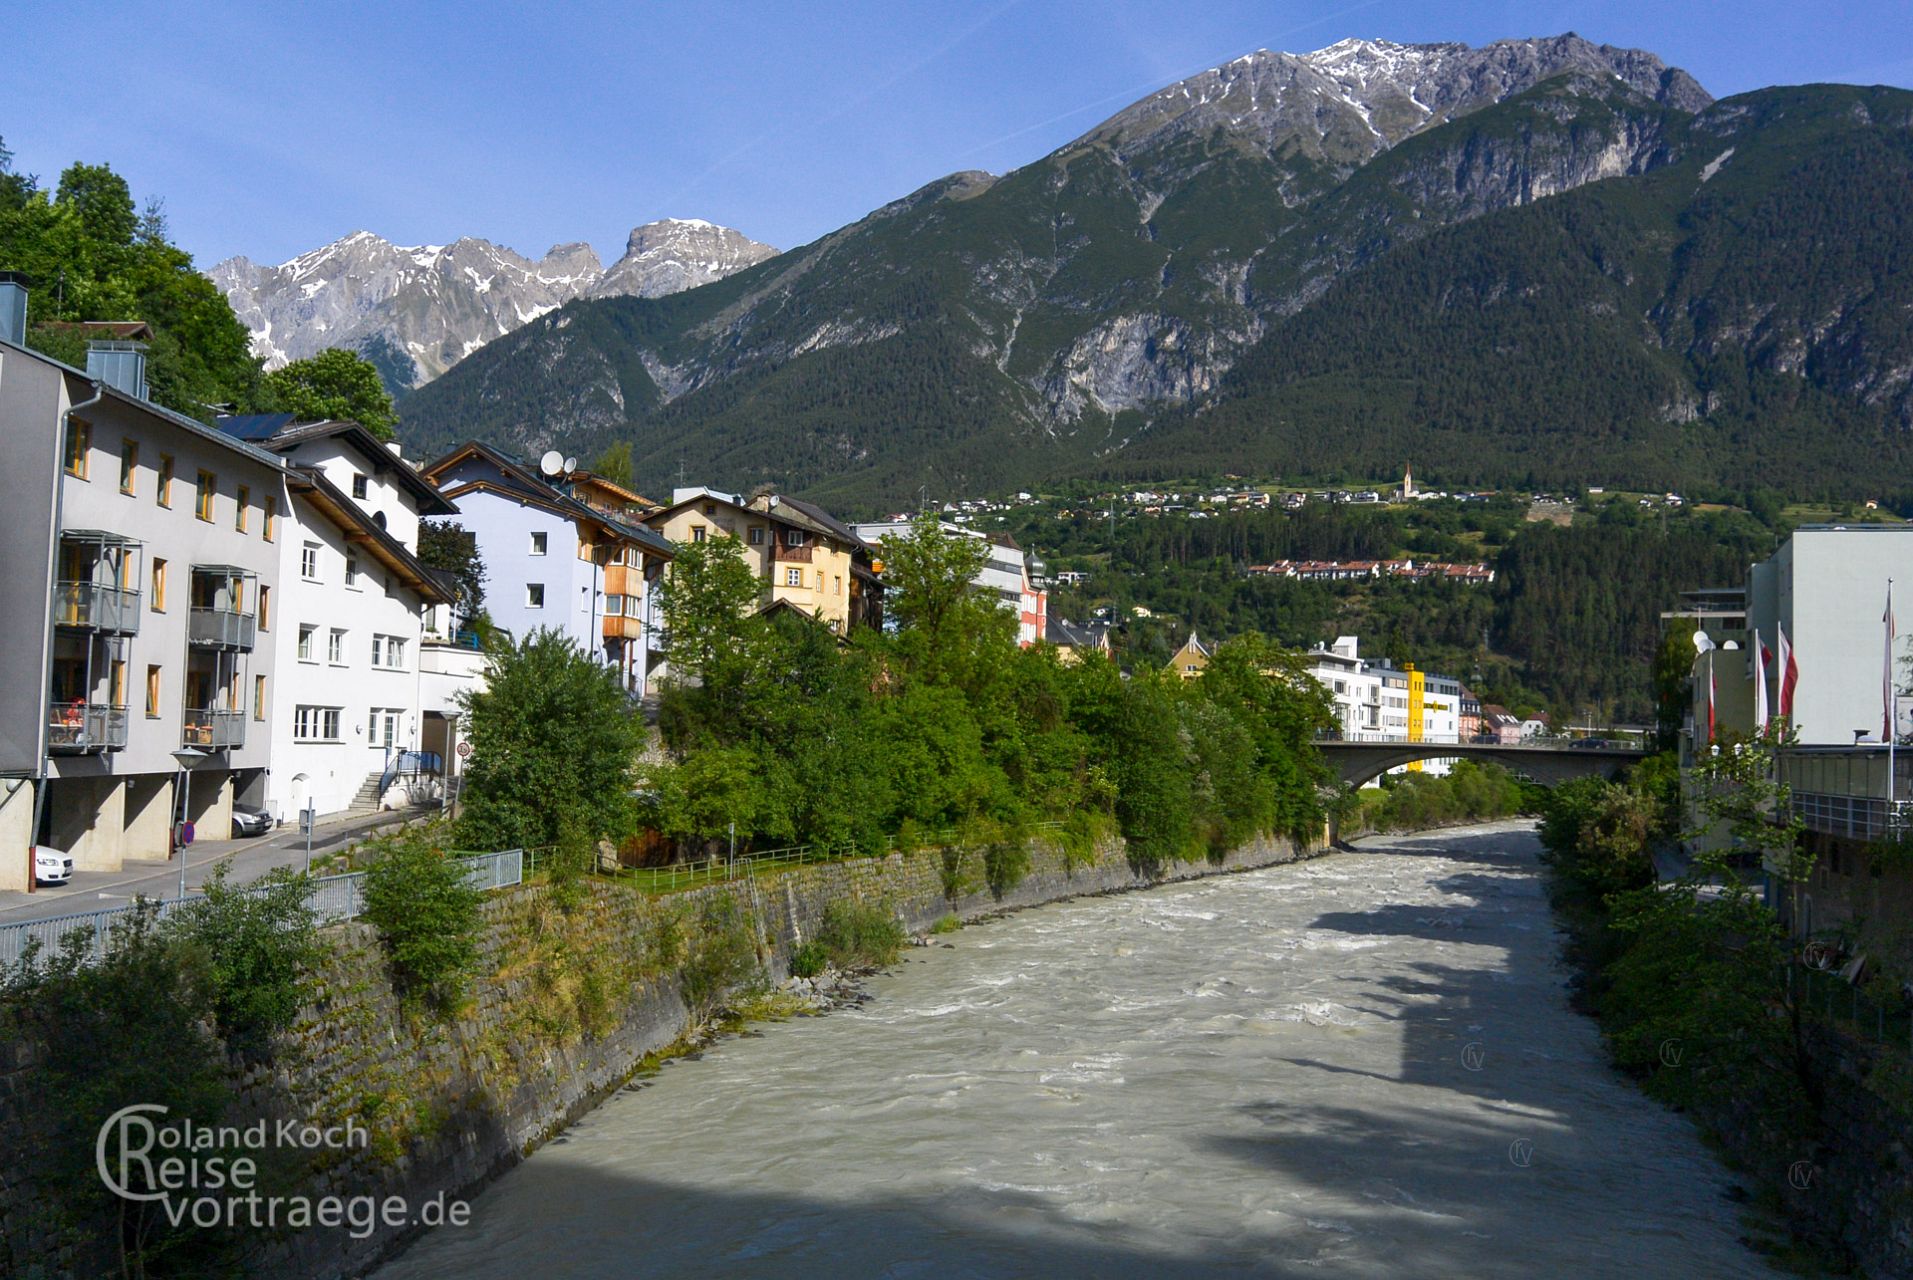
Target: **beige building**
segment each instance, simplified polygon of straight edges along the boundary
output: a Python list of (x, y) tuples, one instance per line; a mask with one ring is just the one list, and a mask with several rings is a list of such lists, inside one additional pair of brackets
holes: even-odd
[(826, 623), (841, 637), (858, 625), (881, 626), (881, 587), (870, 547), (854, 531), (817, 506), (789, 497), (766, 495), (749, 499), (704, 488), (676, 489), (671, 504), (646, 516), (645, 524), (674, 543), (694, 544), (730, 535), (742, 546), (746, 562), (763, 585), (762, 607), (785, 605)]

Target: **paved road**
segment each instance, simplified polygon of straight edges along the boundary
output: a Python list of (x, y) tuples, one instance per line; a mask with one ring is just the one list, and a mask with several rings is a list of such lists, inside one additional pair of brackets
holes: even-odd
[[(179, 885), (179, 863), (162, 863), (128, 863), (121, 872), (76, 871), (67, 886), (37, 888), (32, 894), (15, 891), (0, 892), (0, 925), (123, 906), (140, 894), (156, 898), (175, 898)], [(186, 881), (189, 891), (205, 883), (219, 863), (231, 862), (233, 878), (241, 882), (256, 878), (277, 867), (302, 868), (305, 864), (305, 838), (294, 824), (259, 838), (198, 841), (188, 849)], [(421, 816), (420, 811), (381, 813), (320, 822), (311, 842), (314, 856), (336, 851), (376, 830)]]

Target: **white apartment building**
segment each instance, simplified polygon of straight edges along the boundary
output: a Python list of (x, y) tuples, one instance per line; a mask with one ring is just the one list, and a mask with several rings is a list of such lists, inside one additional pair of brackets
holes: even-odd
[[(288, 414), (221, 419), (222, 430), (280, 455), (288, 464), (289, 505), (280, 523), (278, 587), (271, 605), (276, 666), (281, 675), (278, 705), (271, 717), (271, 764), (262, 807), (284, 823), (309, 806), (321, 817), (354, 807), (375, 808), (397, 782), (401, 754), (427, 750), (422, 695), (422, 645), (427, 613), (450, 597), (447, 589), (416, 557), (420, 516), (444, 516), (456, 510), (390, 446), (351, 422), (294, 423)], [(440, 753), (433, 773), (442, 773), (446, 762)]]
[[(1309, 673), (1331, 693), (1340, 736), (1347, 741), (1459, 743), (1463, 694), (1458, 680), (1418, 670), (1410, 664), (1398, 669), (1384, 661), (1372, 663), (1360, 658), (1358, 638), (1342, 635), (1331, 644), (1308, 652)], [(1410, 769), (1444, 774), (1452, 762), (1444, 759), (1416, 762)]]
[[(987, 558), (973, 581), (996, 600), (1000, 607), (1018, 616), (1018, 644), (1025, 648), (1048, 636), (1048, 596), (1043, 561), (1026, 554), (1006, 533), (989, 534), (944, 520), (937, 525), (946, 536), (975, 538), (987, 543)], [(858, 536), (874, 547), (885, 536), (908, 538), (914, 527), (908, 519), (858, 524), (853, 527)]]
[[(1913, 547), (1913, 524), (1803, 525), (1769, 559), (1751, 566), (1747, 586), (1745, 631), (1701, 623), (1723, 648), (1711, 656), (1719, 701), (1751, 704), (1753, 669), (1750, 632), (1757, 631), (1764, 646), (1777, 658), (1779, 628), (1786, 632), (1798, 669), (1791, 718), (1802, 745), (1852, 746), (1858, 733), (1863, 741), (1882, 742), (1887, 710), (1882, 686), (1886, 644), (1884, 620), (1888, 579), (1894, 580), (1896, 628), (1893, 669), (1896, 688), (1904, 693), (1913, 675)], [(1897, 698), (1898, 738), (1913, 732), (1913, 698)], [(1775, 661), (1766, 670), (1770, 712), (1779, 712), (1781, 674)], [(1739, 643), (1740, 654), (1723, 647), (1730, 637)], [(1705, 671), (1708, 658), (1696, 661), (1696, 675)]]
[[(0, 277), (0, 469), (8, 486), (8, 519), (0, 524), (0, 585), (15, 606), (0, 617), (0, 647), (11, 677), (0, 681), (0, 889), (29, 888), (34, 845), (63, 849), (80, 869), (113, 870), (130, 861), (167, 861), (181, 811), (204, 838), (228, 837), (232, 804), (263, 799), (270, 744), (266, 719), (278, 696), (270, 607), (281, 553), (274, 513), (285, 509), (285, 469), (277, 457), (145, 400), (144, 347), (130, 341), (96, 344), (84, 373), (24, 347), (27, 292), (14, 278)], [(184, 796), (175, 751), (188, 751), (196, 763)]]

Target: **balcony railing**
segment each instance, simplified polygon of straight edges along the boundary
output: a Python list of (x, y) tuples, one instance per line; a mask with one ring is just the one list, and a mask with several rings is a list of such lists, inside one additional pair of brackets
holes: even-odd
[(811, 563), (813, 559), (812, 544), (808, 542), (797, 546), (790, 546), (779, 540), (773, 543), (773, 561), (777, 563)]
[(50, 716), (48, 745), (51, 753), (76, 754), (123, 749), (127, 744), (127, 707), (106, 704), (70, 703), (63, 706), (55, 704)]
[(243, 747), (245, 737), (245, 719), (243, 711), (196, 708), (187, 708), (184, 713), (184, 722), (182, 730), (182, 745), (211, 750), (229, 749)]
[(139, 631), (140, 592), (90, 581), (62, 580), (56, 585), (55, 620), (58, 625), (131, 636)]
[(256, 621), (251, 615), (214, 607), (195, 607), (190, 610), (189, 639), (193, 645), (248, 651), (254, 648)]

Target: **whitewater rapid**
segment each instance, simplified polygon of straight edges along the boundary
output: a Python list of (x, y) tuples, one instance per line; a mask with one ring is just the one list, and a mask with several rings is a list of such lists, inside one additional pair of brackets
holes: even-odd
[(1730, 1183), (1686, 1121), (1649, 1100), (1607, 1065), (1593, 1023), (1571, 1011), (1528, 827), (1512, 822), (1422, 837), (1364, 841), (1357, 852), (1130, 894), (1062, 903), (963, 929), (872, 982), (868, 1005), (727, 1040), (607, 1103), (475, 1199), (470, 1226), (438, 1229), (377, 1274), (386, 1279), (540, 1276), (908, 1277), (1305, 1275), (1325, 1277), (1771, 1275), (1742, 1243)]

